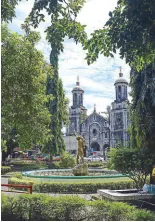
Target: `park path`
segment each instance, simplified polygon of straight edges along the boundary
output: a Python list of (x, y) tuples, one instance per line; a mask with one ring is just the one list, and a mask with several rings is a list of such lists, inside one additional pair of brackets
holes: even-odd
[[(8, 184), (8, 178), (6, 177), (1, 177), (1, 184)], [(1, 185), (1, 190), (8, 190), (8, 187), (3, 187), (5, 186), (2, 187)]]
[[(50, 193), (40, 193), (40, 194), (44, 194), (45, 195), (58, 197), (61, 196), (77, 196), (83, 198), (87, 200), (91, 200), (92, 195), (95, 195), (93, 194), (66, 194)], [(8, 190), (8, 187), (1, 187), (1, 194), (2, 193), (6, 195), (16, 196), (17, 195), (22, 195), (22, 193), (7, 192), (3, 192), (2, 190)], [(4, 177), (1, 177), (1, 184), (8, 184), (8, 178)], [(33, 192), (33, 194), (38, 194), (38, 193)]]

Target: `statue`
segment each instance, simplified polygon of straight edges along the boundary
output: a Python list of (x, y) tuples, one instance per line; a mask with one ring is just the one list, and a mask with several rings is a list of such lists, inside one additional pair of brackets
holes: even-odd
[(81, 158), (83, 164), (84, 162), (84, 153), (85, 145), (85, 141), (83, 137), (79, 135), (79, 136), (76, 137), (76, 138), (78, 141), (78, 150), (77, 157), (76, 161), (78, 165), (80, 162), (79, 163), (79, 158)]
[(84, 156), (85, 142), (84, 138), (80, 135), (76, 136), (76, 138), (78, 142), (78, 150), (76, 160), (77, 164), (72, 170), (73, 175), (76, 176), (84, 176), (88, 175), (88, 164), (84, 162)]

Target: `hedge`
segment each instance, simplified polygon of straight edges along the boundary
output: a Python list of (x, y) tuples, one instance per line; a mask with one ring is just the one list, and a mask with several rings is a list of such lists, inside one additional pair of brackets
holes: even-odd
[(136, 209), (136, 207), (128, 205), (129, 204), (118, 202), (110, 202), (102, 200), (98, 200), (93, 202), (91, 202), (79, 197), (65, 196), (55, 197), (51, 197), (43, 195), (36, 195), (38, 194), (15, 196), (17, 197), (9, 196), (4, 196), (2, 193), (1, 216), (2, 221), (63, 221), (124, 221), (129, 220), (135, 221), (154, 220), (154, 215), (149, 211)]
[(113, 190), (118, 189), (127, 189), (134, 188), (134, 184), (133, 181), (112, 181), (94, 182), (96, 181), (90, 182), (47, 182), (28, 180), (21, 179), (15, 178), (11, 177), (13, 178), (9, 178), (8, 183), (13, 184), (33, 184), (33, 192), (46, 193), (51, 193), (49, 192), (56, 193), (96, 193), (98, 189), (109, 189)]
[(88, 162), (88, 167), (103, 167), (103, 163), (98, 161), (94, 162)]
[(107, 163), (105, 162), (95, 161), (93, 162), (88, 162), (88, 167), (98, 167), (107, 168)]
[(11, 167), (7, 166), (1, 166), (1, 175), (3, 175), (11, 171), (12, 170)]
[(42, 166), (42, 168), (46, 168), (48, 166), (46, 165), (45, 164), (34, 161), (12, 161), (11, 164), (12, 164), (14, 169), (17, 170), (23, 171), (34, 170), (40, 169)]

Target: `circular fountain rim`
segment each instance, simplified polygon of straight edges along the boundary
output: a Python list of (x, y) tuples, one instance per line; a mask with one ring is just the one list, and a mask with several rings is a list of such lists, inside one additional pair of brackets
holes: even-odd
[(66, 170), (71, 171), (71, 169), (60, 169), (62, 170), (56, 169), (47, 169), (49, 170), (45, 169), (47, 170), (38, 170), (28, 171), (22, 172), (22, 175), (25, 176), (35, 178), (47, 178), (51, 179), (49, 178), (54, 179), (86, 179), (101, 178), (114, 178), (123, 177), (127, 177), (127, 175), (120, 174), (110, 175), (105, 175), (101, 176), (103, 175), (91, 176), (62, 176), (58, 175), (48, 176), (36, 175), (32, 175), (32, 173), (39, 172), (43, 172), (47, 171), (45, 172), (52, 171), (54, 172), (59, 171), (64, 171)]

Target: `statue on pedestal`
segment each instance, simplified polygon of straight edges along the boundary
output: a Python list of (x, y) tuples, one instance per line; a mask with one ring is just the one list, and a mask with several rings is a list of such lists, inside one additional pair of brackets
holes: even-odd
[(81, 159), (82, 163), (84, 163), (84, 156), (85, 142), (84, 138), (80, 135), (76, 137), (76, 138), (78, 142), (78, 151), (76, 161), (78, 165), (80, 163), (79, 158)]
[(84, 176), (88, 175), (88, 164), (86, 163), (84, 163), (84, 156), (85, 142), (84, 138), (80, 135), (77, 135), (76, 138), (78, 142), (78, 150), (76, 160), (77, 165), (72, 169), (72, 172), (74, 176)]

